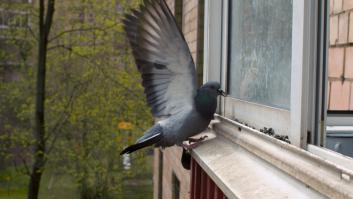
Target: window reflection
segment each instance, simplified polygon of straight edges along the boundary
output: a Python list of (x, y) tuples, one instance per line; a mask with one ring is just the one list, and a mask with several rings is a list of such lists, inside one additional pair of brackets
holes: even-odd
[(231, 96), (240, 99), (253, 102), (280, 108), (289, 109), (290, 105), (291, 64), (292, 18), (292, 0), (231, 0), (230, 3), (231, 12), (230, 16), (229, 65), (230, 74), (228, 87)]
[(353, 18), (353, 4), (351, 0), (346, 0), (336, 1), (330, 0), (330, 7), (329, 20), (330, 26), (329, 35), (328, 64), (328, 80), (327, 97), (328, 101), (327, 106), (328, 112), (326, 132), (326, 139), (325, 146), (334, 151), (353, 157), (353, 93), (353, 29), (351, 26)]

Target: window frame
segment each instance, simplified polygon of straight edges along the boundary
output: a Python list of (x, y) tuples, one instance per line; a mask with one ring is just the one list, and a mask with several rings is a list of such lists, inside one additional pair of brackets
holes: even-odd
[(172, 199), (179, 199), (180, 197), (180, 180), (174, 171), (172, 171), (172, 183), (171, 181), (172, 187)]
[[(229, 96), (221, 98), (218, 110), (219, 114), (228, 118), (232, 119), (236, 118), (253, 126), (258, 129), (265, 127), (270, 127), (274, 129), (277, 134), (288, 135), (292, 144), (302, 147), (306, 147), (308, 127), (307, 123), (308, 113), (308, 104), (310, 89), (308, 88), (311, 71), (316, 61), (316, 35), (312, 34), (316, 32), (316, 25), (315, 16), (317, 9), (314, 1), (298, 0), (293, 0), (292, 33), (291, 87), (290, 104), (290, 110), (286, 110), (236, 99)], [(229, 0), (218, 1), (206, 0), (205, 6), (205, 33), (204, 82), (211, 80), (220, 81), (223, 89), (228, 92), (227, 86), (228, 60), (228, 45), (229, 23), (228, 19), (229, 13)]]
[[(327, 106), (326, 92), (325, 88), (327, 83), (324, 78), (327, 73), (327, 36), (324, 30), (327, 26), (324, 21), (322, 9), (329, 9), (319, 1), (293, 0), (293, 28), (293, 34), (297, 37), (292, 48), (292, 59), (300, 57), (292, 62), (291, 87), (291, 109), (288, 114), (290, 118), (289, 124), (290, 131), (296, 142), (290, 137), (293, 145), (282, 142), (266, 135), (251, 127), (255, 125), (262, 126), (253, 117), (250, 126), (234, 120), (233, 115), (227, 115), (224, 111), (230, 111), (236, 104), (232, 104), (227, 107), (226, 100), (234, 100), (228, 97), (220, 97), (216, 118), (217, 122), (213, 123), (209, 131), (211, 139), (206, 144), (196, 148), (192, 152), (192, 156), (228, 197), (232, 197), (236, 193), (241, 194), (238, 182), (239, 172), (231, 172), (227, 173), (219, 171), (220, 166), (230, 169), (236, 168), (248, 174), (259, 170), (250, 166), (261, 166), (279, 171), (269, 178), (273, 179), (279, 174), (283, 180), (283, 173), (296, 181), (305, 185), (303, 190), (308, 188), (327, 197), (335, 197), (340, 194), (344, 194), (351, 190), (351, 182), (353, 178), (353, 159), (312, 144), (323, 140), (326, 121), (326, 112), (322, 111)], [(228, 0), (217, 1), (211, 0), (206, 0), (205, 4), (204, 69), (204, 82), (212, 80), (221, 82), (223, 90), (225, 88), (227, 71), (225, 65), (227, 48), (225, 40), (228, 35), (228, 27), (223, 23), (229, 12), (223, 8), (228, 8)], [(248, 103), (257, 113), (250, 113), (243, 107), (244, 115), (260, 118), (259, 113), (260, 109), (272, 108), (254, 104)], [(242, 170), (236, 162), (248, 162), (236, 158), (246, 158), (257, 161), (256, 164), (246, 164)], [(280, 115), (281, 110), (273, 109), (274, 114)], [(216, 154), (210, 153), (216, 146), (218, 150)], [(258, 182), (258, 175), (250, 182)], [(257, 183), (250, 183), (246, 187), (246, 191), (252, 185)], [(341, 184), (331, 186), (334, 181)], [(288, 187), (297, 187), (290, 183)], [(266, 114), (265, 119), (270, 118)], [(279, 123), (278, 119), (273, 121)], [(240, 155), (243, 151), (246, 154)], [(277, 185), (274, 190), (278, 189)]]
[(338, 164), (341, 166), (348, 168), (352, 170), (353, 158), (334, 151), (326, 147), (326, 135), (328, 126), (351, 126), (353, 119), (353, 111), (342, 111), (328, 110), (328, 56), (330, 44), (330, 1), (327, 0), (318, 2), (317, 19), (318, 26), (317, 37), (317, 64), (315, 70), (317, 73), (311, 76), (314, 87), (312, 101), (311, 115), (310, 116), (309, 127), (312, 131), (307, 147), (308, 151), (325, 159)]

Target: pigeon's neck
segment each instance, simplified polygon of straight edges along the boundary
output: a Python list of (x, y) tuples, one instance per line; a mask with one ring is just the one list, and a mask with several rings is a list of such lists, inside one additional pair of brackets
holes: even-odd
[(214, 96), (209, 92), (207, 90), (199, 89), (195, 98), (195, 104), (197, 112), (204, 118), (210, 120), (214, 118), (214, 114), (216, 110), (217, 104), (217, 97)]

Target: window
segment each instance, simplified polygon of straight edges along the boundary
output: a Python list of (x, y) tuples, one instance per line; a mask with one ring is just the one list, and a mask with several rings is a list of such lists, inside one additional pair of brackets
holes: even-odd
[(2, 10), (0, 7), (0, 27), (22, 27), (28, 27), (28, 17), (26, 12), (20, 11), (14, 11)]
[(172, 199), (179, 199), (180, 197), (180, 182), (178, 178), (173, 171), (172, 178), (172, 195), (173, 193)]
[(4, 2), (9, 3), (30, 3), (33, 1), (31, 0), (3, 0)]
[(203, 37), (204, 33), (203, 25), (204, 19), (204, 0), (198, 0), (197, 15), (197, 27), (195, 30), (192, 24), (192, 26), (186, 26), (189, 28), (185, 28), (185, 24), (183, 30), (183, 24), (188, 23), (190, 22), (184, 20), (196, 20), (192, 17), (196, 17), (193, 10), (189, 10), (188, 12), (184, 12), (184, 6), (189, 5), (183, 0), (174, 0), (174, 13), (177, 24), (179, 28), (189, 40), (194, 31), (197, 32), (197, 36), (192, 36), (192, 39), (196, 38), (196, 56), (194, 61), (196, 65), (196, 68), (198, 84), (200, 86), (202, 85), (203, 75), (203, 45), (204, 41)]
[(229, 76), (228, 81), (229, 93), (232, 97), (243, 100), (286, 109), (290, 108), (291, 51), (292, 31), (292, 0), (270, 0), (266, 1), (258, 0), (231, 0), (229, 19), (229, 54)]
[(158, 161), (159, 161), (158, 164), (159, 162), (158, 169), (159, 167), (158, 176), (158, 199), (162, 199), (163, 197), (163, 160), (164, 162), (163, 157), (163, 152), (160, 148), (158, 151), (159, 156)]
[(223, 88), (229, 96), (222, 98), (219, 106), (218, 113), (223, 116), (233, 120), (238, 120), (259, 130), (265, 128), (272, 128), (277, 135), (288, 136), (291, 143), (297, 146), (305, 147), (308, 132), (306, 119), (308, 115), (308, 98), (310, 93), (307, 87), (312, 66), (315, 65), (315, 38), (311, 40), (312, 35), (316, 27), (313, 23), (317, 23), (314, 17), (316, 2), (301, 0), (271, 0), (267, 1), (255, 0), (234, 0), (214, 1), (206, 0), (205, 31), (204, 81), (220, 81)]
[(2, 10), (0, 10), (0, 25), (4, 25), (5, 24), (5, 20), (4, 11)]
[[(215, 147), (229, 149), (224, 157), (239, 157), (239, 151), (245, 151), (244, 157), (265, 163), (264, 169), (261, 173), (269, 174), (268, 169), (272, 168), (282, 170), (279, 179), (283, 179), (282, 174), (288, 174), (291, 179), (295, 179), (307, 188), (330, 198), (334, 197), (333, 192), (343, 194), (351, 190), (352, 172), (352, 159), (322, 148), (329, 145), (338, 149), (345, 149), (353, 145), (327, 143), (326, 125), (335, 122), (353, 124), (353, 117), (344, 120), (340, 117), (326, 119), (327, 113), (327, 92), (332, 93), (332, 87), (327, 87), (327, 52), (329, 48), (327, 28), (329, 24), (328, 16), (329, 2), (349, 2), (347, 1), (309, 1), (305, 0), (279, 1), (233, 0), (214, 1), (206, 0), (205, 29), (205, 35), (204, 82), (212, 80), (221, 82), (222, 87), (227, 93), (227, 97), (220, 97), (217, 118), (220, 122), (214, 124), (212, 130), (217, 133), (215, 140), (199, 150), (195, 149), (194, 158), (200, 163), (207, 165), (207, 173), (211, 176), (218, 176), (222, 183), (224, 178), (221, 173), (217, 173), (221, 159), (209, 159), (208, 151)], [(266, 82), (262, 79), (267, 75), (260, 70), (267, 70), (269, 76), (275, 76), (281, 73), (283, 68), (277, 69), (284, 63), (288, 63), (290, 71), (286, 75), (287, 82), (278, 81), (281, 86), (287, 88), (287, 92), (280, 93), (282, 100), (274, 99), (261, 95), (262, 92), (278, 95), (277, 90), (266, 87), (267, 91), (257, 91), (257, 81)], [(289, 136), (289, 140), (294, 147), (264, 136), (258, 130), (264, 127), (272, 128), (276, 134)], [(342, 15), (345, 22), (349, 21), (346, 15), (353, 16), (352, 5), (343, 3), (338, 5), (337, 15)], [(342, 43), (335, 47), (345, 48), (346, 58), (348, 49), (353, 42), (346, 33), (342, 33), (341, 29), (349, 31), (350, 25), (344, 26), (338, 21), (338, 35), (342, 34), (349, 44), (344, 47)], [(329, 128), (330, 132), (341, 130), (340, 135), (345, 131), (353, 132), (353, 128), (339, 127), (341, 128)], [(331, 191), (321, 187), (331, 184), (336, 180), (343, 185), (335, 186)], [(242, 89), (254, 95), (241, 95), (242, 85), (247, 85)], [(346, 71), (341, 61), (340, 72)], [(281, 19), (285, 19), (291, 25), (281, 23)], [(348, 83), (348, 88), (353, 92), (352, 83)], [(253, 75), (248, 82), (243, 83), (248, 76)], [(340, 77), (330, 79), (336, 81), (343, 81)], [(218, 163), (211, 170), (213, 161)], [(344, 103), (347, 105), (350, 99), (346, 98)], [(282, 16), (276, 22), (275, 16)], [(341, 11), (344, 6), (351, 8)], [(270, 27), (273, 21), (277, 26)], [(336, 142), (337, 135), (331, 139)], [(351, 135), (346, 141), (353, 140)], [(322, 184), (315, 188), (315, 183)], [(275, 57), (278, 53), (283, 57)], [(283, 43), (287, 37), (288, 43)], [(240, 187), (238, 182), (234, 187)], [(282, 12), (281, 7), (288, 13)], [(246, 188), (253, 183), (249, 182)], [(256, 9), (256, 13), (250, 12)], [(246, 176), (253, 172), (249, 171)]]
[(19, 55), (18, 50), (18, 46), (12, 41), (7, 39), (1, 38), (0, 39), (0, 47), (1, 45), (0, 52), (0, 64), (8, 64), (12, 62), (18, 62)]
[[(221, 82), (222, 86), (228, 93), (228, 97), (221, 97), (218, 113), (224, 117), (242, 122), (258, 130), (265, 128), (272, 128), (277, 135), (288, 136), (291, 144), (306, 149), (318, 155), (327, 154), (326, 150), (320, 150), (321, 146), (350, 156), (353, 150), (346, 146), (352, 146), (353, 134), (352, 100), (353, 84), (350, 76), (351, 60), (353, 37), (350, 31), (348, 19), (353, 14), (351, 4), (335, 5), (330, 7), (330, 1), (276, 0), (263, 1), (257, 0), (225, 0), (221, 2), (206, 0), (205, 35), (204, 81), (212, 80)], [(330, 24), (333, 30), (329, 31)]]
[(182, 30), (183, 24), (183, 0), (175, 0), (174, 3), (174, 13), (177, 24), (180, 29), (181, 30)]
[(323, 83), (321, 88), (323, 95), (317, 101), (323, 105), (321, 109), (317, 109), (318, 115), (322, 115), (321, 120), (322, 128), (317, 128), (314, 141), (312, 143), (319, 146), (327, 148), (331, 150), (348, 156), (353, 157), (353, 97), (352, 82), (353, 60), (353, 48), (351, 44), (353, 43), (353, 29), (350, 29), (349, 19), (352, 14), (352, 6), (346, 0), (343, 4), (335, 1), (326, 1), (325, 8), (322, 13), (322, 30), (325, 34), (322, 41), (321, 50), (324, 56), (322, 58), (322, 67), (328, 72), (324, 73), (319, 77)]

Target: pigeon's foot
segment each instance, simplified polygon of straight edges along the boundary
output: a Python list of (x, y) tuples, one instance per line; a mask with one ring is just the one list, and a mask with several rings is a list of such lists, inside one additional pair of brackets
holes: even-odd
[(184, 149), (185, 150), (189, 151), (197, 147), (201, 144), (201, 142), (207, 138), (209, 137), (206, 135), (205, 135), (199, 138), (188, 138), (187, 140), (189, 144), (184, 144), (183, 142), (182, 146)]
[(187, 151), (184, 147), (183, 150), (183, 154), (182, 152), (181, 162), (184, 169), (190, 170), (191, 166), (191, 155), (189, 151)]
[(197, 143), (202, 141), (206, 139), (207, 138), (209, 137), (206, 135), (203, 136), (199, 138), (188, 138), (188, 140), (190, 144), (193, 143)]
[(191, 144), (184, 144), (183, 142), (182, 146), (185, 150), (189, 151), (195, 148), (200, 145), (201, 142), (195, 142)]

